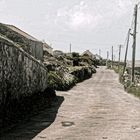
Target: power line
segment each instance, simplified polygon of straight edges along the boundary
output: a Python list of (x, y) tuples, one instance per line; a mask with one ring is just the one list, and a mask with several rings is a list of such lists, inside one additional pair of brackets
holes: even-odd
[[(134, 19), (135, 19), (133, 15), (133, 17), (130, 25), (130, 29), (133, 30), (134, 23)], [(127, 42), (128, 38), (128, 33), (127, 31), (127, 35), (124, 42), (123, 46), (125, 46)]]

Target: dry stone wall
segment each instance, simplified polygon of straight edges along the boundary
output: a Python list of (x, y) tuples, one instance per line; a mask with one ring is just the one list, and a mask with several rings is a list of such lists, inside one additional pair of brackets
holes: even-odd
[[(0, 24), (0, 34), (13, 41), (17, 43), (21, 46), (23, 47), (21, 48), (29, 54), (33, 56), (37, 59), (43, 61), (43, 43), (39, 41), (35, 40), (31, 40), (31, 39), (26, 37), (19, 33), (9, 28), (5, 25), (1, 23)], [(21, 32), (23, 32), (22, 30)]]
[(0, 105), (2, 102), (6, 102), (6, 101), (8, 98), (13, 99), (18, 99), (21, 97), (26, 97), (38, 92), (43, 91), (47, 88), (47, 70), (44, 66), (43, 64), (38, 61), (33, 57), (27, 53), (19, 46), (10, 40), (4, 37), (0, 36)]

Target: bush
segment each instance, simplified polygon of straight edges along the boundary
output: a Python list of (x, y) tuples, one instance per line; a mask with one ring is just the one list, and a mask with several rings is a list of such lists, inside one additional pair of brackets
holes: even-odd
[(55, 89), (59, 89), (60, 85), (62, 85), (62, 80), (60, 76), (61, 75), (56, 74), (56, 72), (50, 71), (48, 74), (48, 87)]
[(74, 57), (78, 57), (79, 59), (79, 53), (75, 52), (73, 52), (72, 55), (73, 59)]
[(73, 61), (73, 66), (79, 66), (79, 58), (74, 58)]
[(62, 75), (59, 71), (58, 73), (50, 71), (48, 75), (48, 87), (52, 88), (53, 89), (63, 91), (68, 90), (74, 86), (75, 85), (77, 81), (76, 82), (76, 77), (73, 76), (73, 75), (66, 73), (65, 73)]

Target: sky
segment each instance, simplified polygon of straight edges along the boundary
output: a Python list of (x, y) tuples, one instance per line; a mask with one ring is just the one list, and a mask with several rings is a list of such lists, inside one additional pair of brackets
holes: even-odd
[[(0, 22), (14, 25), (18, 27), (28, 33), (40, 40), (44, 40), (56, 50), (61, 50), (65, 52), (69, 52), (70, 44), (71, 42), (72, 46), (72, 51), (81, 53), (85, 51), (85, 50), (89, 50), (95, 54), (101, 50), (102, 57), (106, 58), (107, 51), (109, 51), (111, 59), (111, 47), (114, 46), (114, 51), (115, 59), (118, 60), (118, 53), (119, 45), (121, 44), (123, 45), (122, 50), (121, 59), (124, 59), (125, 46), (125, 42), (128, 30), (131, 26), (132, 21), (134, 12), (134, 7), (138, 0), (0, 0)], [(137, 46), (136, 53), (136, 59), (140, 59), (140, 46), (140, 24), (140, 14), (138, 14)], [(131, 60), (132, 48), (132, 37), (130, 37), (130, 43), (129, 48), (128, 59)]]

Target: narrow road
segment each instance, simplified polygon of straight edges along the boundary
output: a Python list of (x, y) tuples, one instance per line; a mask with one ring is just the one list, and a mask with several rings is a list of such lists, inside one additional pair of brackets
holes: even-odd
[[(37, 140), (97, 140), (101, 140), (105, 139), (110, 140), (140, 140), (140, 100), (132, 95), (128, 94), (124, 92), (123, 87), (118, 81), (118, 75), (113, 72), (112, 70), (108, 70), (103, 67), (98, 69), (98, 72), (90, 79), (78, 84), (74, 88), (67, 92), (57, 92), (57, 96), (63, 96), (64, 100), (59, 109), (58, 108), (58, 113), (54, 121), (49, 127), (45, 127), (41, 130), (36, 132), (35, 129), (39, 124), (45, 125), (45, 121), (41, 120), (44, 118), (37, 117), (36, 125), (25, 125), (17, 130), (10, 134), (9, 133), (10, 138), (22, 140), (30, 139)], [(34, 132), (34, 136), (29, 138), (27, 134)]]

